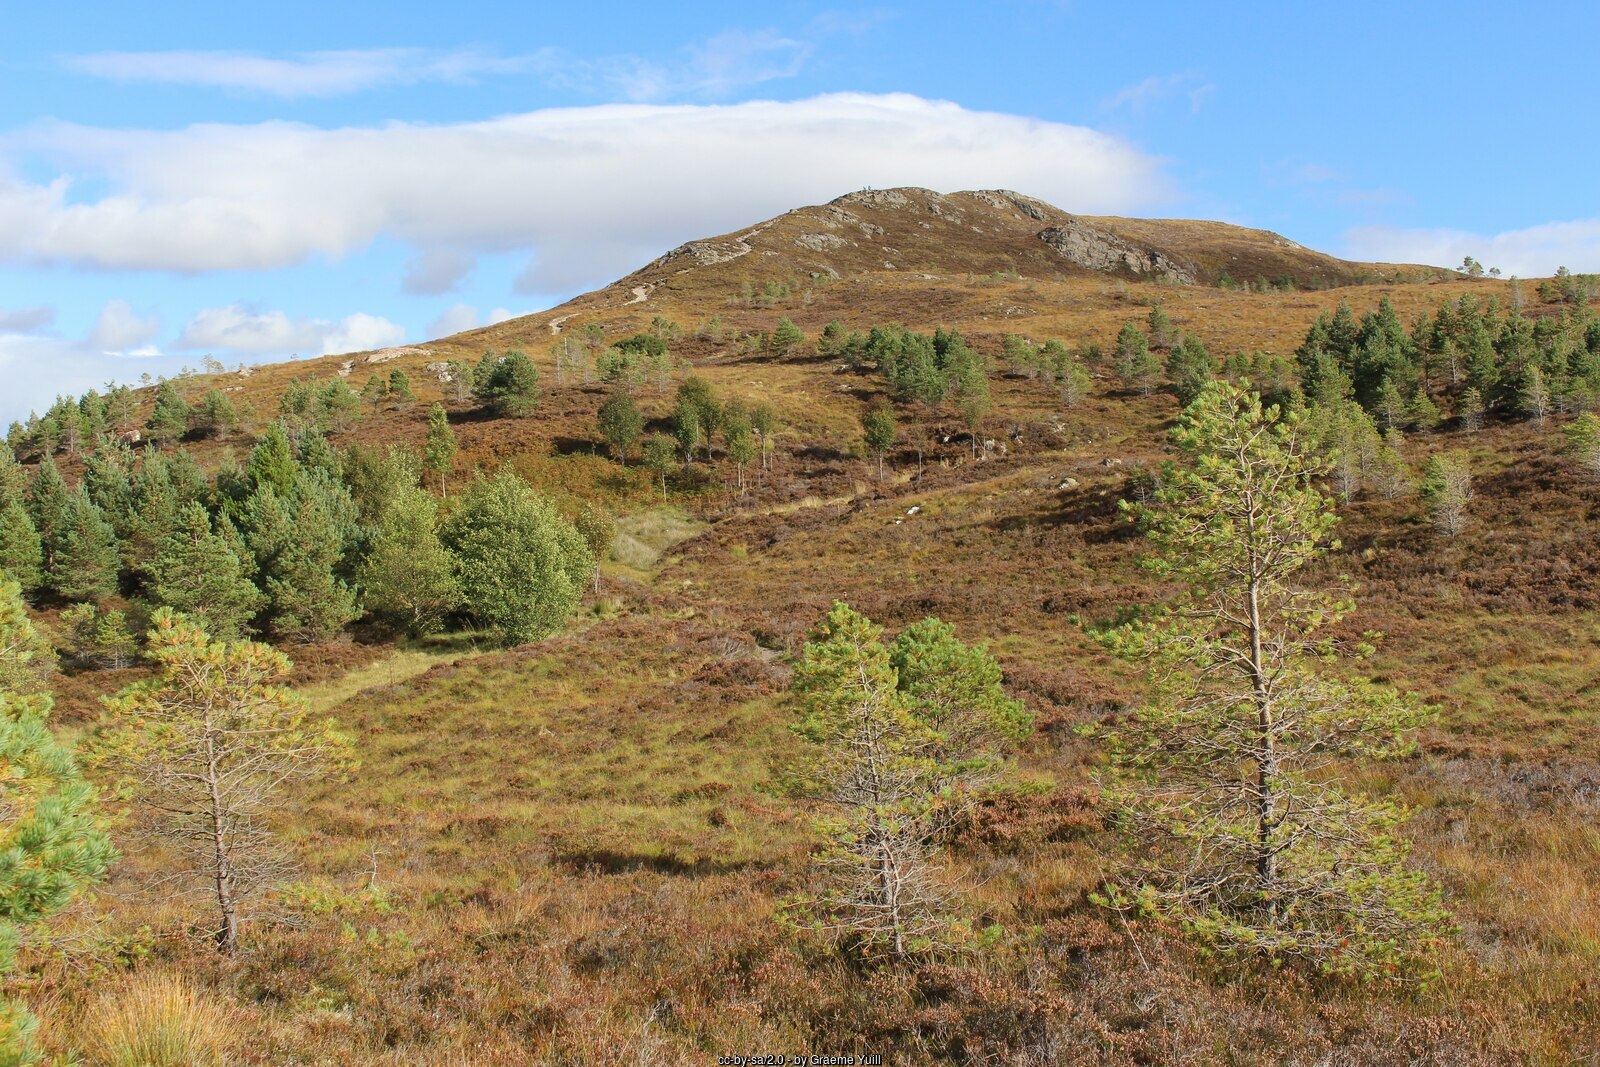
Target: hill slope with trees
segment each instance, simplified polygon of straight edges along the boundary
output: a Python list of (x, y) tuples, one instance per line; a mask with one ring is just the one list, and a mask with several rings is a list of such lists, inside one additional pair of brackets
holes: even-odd
[[(74, 743), (83, 772), (50, 755), (82, 851), (46, 906), (17, 907), (8, 999), (41, 1015), (35, 1047), (107, 1063), (170, 1019), (202, 1057), (227, 1048), (243, 1062), (580, 1064), (623, 1053), (675, 1064), (764, 1050), (882, 1054), (888, 1062), (1570, 1062), (1596, 1054), (1592, 812), (1600, 683), (1600, 330), (1589, 279), (1563, 272), (1539, 283), (1335, 261), (1265, 234), (1212, 224), (1076, 218), (1017, 194), (868, 191), (675, 251), (616, 284), (541, 314), (418, 346), (180, 378), (58, 401), (0, 449), (0, 555), (12, 632), (32, 636), (0, 647), (0, 703), (54, 712), (13, 715), (32, 748)], [(208, 745), (238, 766), (207, 793), (184, 795), (175, 768)], [(90, 805), (115, 818), (108, 837), (83, 821)]]

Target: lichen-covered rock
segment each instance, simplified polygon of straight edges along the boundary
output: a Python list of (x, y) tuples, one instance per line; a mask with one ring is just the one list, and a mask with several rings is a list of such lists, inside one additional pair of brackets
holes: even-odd
[(1037, 237), (1073, 264), (1089, 269), (1110, 272), (1126, 271), (1138, 275), (1164, 279), (1181, 284), (1196, 284), (1198, 279), (1194, 269), (1155, 250), (1136, 246), (1116, 236), (1093, 228), (1073, 218), (1064, 224), (1045, 228)]

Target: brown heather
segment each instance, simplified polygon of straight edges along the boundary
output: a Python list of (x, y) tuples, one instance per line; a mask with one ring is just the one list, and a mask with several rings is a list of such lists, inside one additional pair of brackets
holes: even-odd
[[(1414, 858), (1442, 884), (1461, 931), (1438, 954), (1439, 981), (1420, 987), (1361, 987), (1279, 970), (1219, 970), (1169, 931), (1091, 905), (1114, 843), (1088, 779), (1099, 753), (1073, 729), (1117, 713), (1142, 682), (1083, 631), (1164, 594), (1134, 561), (1144, 547), (1116, 512), (1135, 470), (1161, 461), (1176, 401), (1122, 394), (1102, 371), (1084, 404), (1064, 414), (1042, 383), (997, 375), (988, 432), (1007, 452), (972, 463), (956, 412), (900, 408), (901, 437), (881, 485), (856, 447), (860, 412), (881, 386), (816, 357), (741, 354), (737, 338), (790, 316), (813, 341), (826, 321), (955, 327), (991, 355), (1006, 332), (1103, 346), (1155, 301), (1220, 357), (1241, 348), (1289, 356), (1317, 313), (1347, 299), (1359, 315), (1388, 295), (1404, 320), (1462, 292), (1505, 295), (1500, 282), (1398, 281), (1268, 293), (1158, 284), (1069, 269), (1023, 254), (1022, 221), (981, 217), (992, 232), (913, 245), (914, 221), (881, 237), (901, 255), (832, 263), (838, 280), (811, 279), (827, 256), (799, 249), (696, 268), (680, 256), (550, 312), (427, 344), (397, 357), (419, 398), (412, 409), (368, 416), (334, 443), (420, 442), (441, 387), (425, 364), (521, 346), (540, 364), (543, 394), (534, 416), (505, 420), (448, 402), (464, 469), (508, 465), (563, 502), (598, 497), (620, 512), (631, 546), (568, 632), (532, 646), (490, 652), (457, 635), (402, 648), (352, 643), (294, 650), (298, 684), (356, 740), (363, 766), (343, 784), (301, 787), (280, 826), (303, 868), (281, 908), (291, 924), (255, 928), (234, 960), (221, 959), (151, 885), (164, 857), (146, 852), (120, 863), (96, 903), (106, 922), (62, 958), (32, 953), (28, 996), (44, 1008), (46, 1046), (58, 1053), (83, 1044), (72, 1028), (129, 969), (180, 976), (230, 1011), (240, 1063), (341, 1065), (712, 1064), (719, 1053), (878, 1052), (890, 1063), (1500, 1064), (1584, 1062), (1600, 1054), (1600, 835), (1594, 824), (1600, 785), (1600, 489), (1559, 452), (1563, 419), (1412, 436), (1405, 456), (1415, 473), (1436, 449), (1465, 453), (1474, 471), (1474, 521), (1454, 539), (1435, 534), (1416, 499), (1361, 495), (1343, 510), (1333, 567), (1361, 586), (1348, 630), (1385, 632), (1374, 672), (1442, 707), (1417, 756), (1357, 778), (1414, 806)], [(786, 660), (836, 597), (890, 628), (935, 614), (990, 647), (1039, 723), (1019, 762), (1039, 797), (991, 802), (960, 827), (949, 856), (971, 925), (1004, 930), (998, 944), (933, 964), (858, 970), (832, 946), (773, 922), (783, 899), (813, 889), (811, 810), (772, 791), (773, 766), (795, 755)], [(555, 384), (550, 326), (604, 325), (609, 341), (644, 328), (658, 314), (693, 329), (717, 315), (728, 338), (673, 343), (721, 395), (774, 404), (781, 424), (769, 470), (738, 498), (728, 469), (662, 510), (648, 471), (609, 462), (592, 426), (604, 388)], [(217, 377), (263, 426), (287, 381), (355, 359), (354, 382), (370, 373), (357, 354)], [(1265, 236), (1173, 223), (1169, 239), (1237, 242), (1240, 281), (1291, 271)], [(95, 700), (139, 671), (65, 677), (58, 722), (89, 729)], [(761, 237), (770, 248), (816, 224), (785, 215)], [(740, 299), (770, 279), (796, 283), (764, 308)], [(644, 388), (640, 408), (662, 430), (672, 399)], [(892, 207), (850, 208), (889, 231)], [(229, 442), (194, 445), (209, 464)]]

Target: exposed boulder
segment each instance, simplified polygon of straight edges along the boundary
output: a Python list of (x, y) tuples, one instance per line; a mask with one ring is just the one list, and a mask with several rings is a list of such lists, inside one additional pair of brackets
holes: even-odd
[(1093, 228), (1073, 218), (1064, 224), (1046, 228), (1038, 234), (1038, 238), (1075, 265), (1089, 269), (1108, 272), (1129, 272), (1136, 275), (1160, 278), (1180, 284), (1196, 284), (1199, 278), (1193, 269), (1156, 250), (1138, 247), (1119, 237)]

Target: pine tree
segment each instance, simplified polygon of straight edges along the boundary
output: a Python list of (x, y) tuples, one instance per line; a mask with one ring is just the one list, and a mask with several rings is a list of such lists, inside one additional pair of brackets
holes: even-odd
[(271, 823), (279, 813), (286, 785), (320, 779), (349, 760), (350, 745), (328, 722), (314, 720), (302, 697), (269, 681), (291, 671), (289, 659), (268, 646), (251, 642), (213, 642), (198, 625), (163, 608), (153, 617), (147, 652), (156, 665), (155, 677), (131, 686), (106, 704), (110, 720), (98, 758), (130, 785), (135, 801), (155, 817), (134, 822), (135, 831), (163, 842), (182, 861), (193, 892), (204, 893), (217, 909), (212, 938), (221, 952), (234, 954), (252, 897), (271, 887), (290, 867), (274, 844)]
[(24, 592), (32, 593), (43, 584), (44, 574), (43, 566), (44, 560), (41, 540), (19, 496), (14, 496), (0, 503), (0, 580), (9, 579), (16, 582)]
[(61, 622), (67, 629), (68, 647), (74, 660), (93, 669), (121, 670), (131, 665), (137, 657), (138, 643), (127, 623), (125, 613), (119, 609), (100, 610), (92, 603), (80, 603), (62, 613)]
[(513, 350), (497, 361), (490, 371), (486, 385), (478, 394), (491, 401), (497, 413), (503, 416), (520, 416), (529, 413), (536, 404), (538, 396), (538, 371), (524, 353)]
[(409, 376), (400, 367), (395, 367), (390, 372), (387, 383), (387, 391), (389, 395), (395, 402), (397, 406), (413, 403), (415, 398), (412, 392)]
[(438, 475), (441, 496), (447, 496), (446, 478), (451, 468), (457, 448), (456, 438), (450, 425), (446, 411), (441, 404), (436, 403), (429, 409), (428, 428), (423, 454), (426, 471)]
[(875, 458), (878, 472), (878, 481), (882, 481), (884, 469), (884, 458), (887, 451), (893, 447), (897, 434), (897, 429), (892, 408), (885, 404), (875, 404), (864, 412), (861, 417), (861, 424), (867, 452)]
[(157, 390), (153, 412), (146, 424), (146, 432), (155, 441), (167, 441), (177, 439), (188, 429), (190, 418), (189, 406), (172, 382), (162, 382)]
[(389, 501), (359, 575), (367, 608), (421, 636), (441, 629), (445, 618), (461, 601), (460, 588), (454, 574), (454, 561), (443, 545), (437, 532), (438, 506), (430, 494), (416, 487), (403, 487)]
[(1151, 392), (1160, 369), (1160, 363), (1151, 351), (1147, 337), (1131, 321), (1125, 323), (1119, 333), (1113, 357), (1116, 372), (1123, 385), (1144, 394)]
[(1477, 388), (1469, 387), (1461, 393), (1457, 403), (1457, 416), (1461, 429), (1470, 433), (1481, 429), (1484, 420), (1485, 408), (1481, 394)]
[(466, 609), (512, 644), (537, 640), (563, 626), (581, 598), (594, 566), (593, 555), (579, 533), (549, 502), (537, 496), (521, 479), (506, 471), (492, 479), (475, 481), (464, 495), (460, 507), (443, 529), (443, 541), (456, 558), (457, 575)]
[(66, 517), (71, 503), (72, 493), (61, 476), (53, 458), (46, 456), (39, 463), (29, 487), (27, 501), (29, 515), (41, 540), (44, 555), (43, 564), (48, 575), (64, 532)]
[(600, 435), (610, 448), (614, 458), (625, 467), (628, 454), (638, 440), (644, 428), (644, 419), (631, 395), (623, 390), (617, 390), (601, 406), (597, 414), (597, 427)]
[[(49, 693), (29, 684), (17, 689), (12, 683), (32, 678), (31, 658), (42, 643), (23, 609), (19, 586), (0, 577), (0, 762), (7, 768), (4, 811), (0, 818), (0, 975), (11, 973), (23, 934), (59, 912), (103, 877), (115, 855), (97, 817), (95, 794), (82, 777), (69, 751), (55, 740), (45, 723), (53, 705)], [(37, 1062), (34, 1041), (36, 1020), (19, 1004), (0, 1002), (0, 1062), (17, 1065)]]
[(803, 332), (787, 317), (782, 317), (771, 335), (770, 342), (772, 350), (785, 357), (791, 355), (799, 345), (803, 344), (805, 339)]
[(1437, 405), (1429, 394), (1426, 388), (1418, 388), (1407, 410), (1407, 421), (1413, 429), (1423, 432), (1430, 432), (1438, 427), (1443, 418)]
[(1180, 404), (1186, 406), (1194, 400), (1213, 377), (1214, 370), (1211, 359), (1204, 345), (1196, 338), (1189, 336), (1171, 348), (1167, 362), (1167, 375)]
[(373, 373), (365, 382), (360, 393), (360, 399), (371, 405), (373, 414), (377, 414), (383, 407), (387, 399), (389, 391), (388, 384), (385, 378), (379, 374)]
[(202, 398), (200, 404), (192, 411), (191, 420), (193, 429), (207, 436), (218, 437), (225, 437), (237, 427), (238, 417), (234, 406), (226, 394), (214, 388), (207, 391)]
[(345, 542), (353, 516), (339, 514), (336, 502), (317, 490), (315, 482), (298, 483), (290, 502), (290, 542), (281, 548), (269, 567), (263, 565), (264, 589), (270, 599), (271, 626), (278, 635), (297, 641), (312, 642), (328, 639), (359, 615), (356, 593), (336, 572), (343, 558)]
[(188, 503), (178, 514), (174, 529), (151, 567), (150, 595), (156, 603), (184, 614), (219, 640), (234, 640), (241, 636), (245, 624), (263, 607), (266, 599), (249, 578), (231, 540), (213, 531), (211, 518), (200, 503)]
[(61, 597), (70, 601), (98, 601), (117, 593), (120, 564), (119, 548), (115, 533), (81, 486), (71, 495), (50, 559), (47, 584)]
[(334, 378), (318, 391), (315, 398), (316, 417), (309, 422), (306, 428), (319, 432), (335, 431), (341, 432), (349, 428), (360, 417), (361, 399), (342, 378)]
[(1455, 537), (1465, 530), (1469, 516), (1469, 507), (1472, 496), (1471, 478), (1468, 466), (1462, 457), (1448, 454), (1434, 454), (1426, 465), (1420, 491), (1423, 503), (1428, 508), (1434, 527), (1447, 536)]
[(881, 642), (881, 628), (842, 603), (835, 603), (795, 665), (793, 691), (803, 715), (795, 730), (815, 747), (794, 770), (792, 786), (828, 801), (839, 814), (819, 823), (827, 845), (818, 859), (829, 885), (822, 897), (806, 902), (819, 927), (847, 933), (862, 956), (896, 958), (937, 950), (948, 938), (949, 903), (954, 891), (940, 876), (932, 853), (938, 831), (971, 805), (979, 789), (1006, 770), (1005, 750), (1030, 732), (1031, 716), (1000, 689), (1000, 670), (985, 650), (961, 645), (950, 626), (930, 618), (908, 628), (890, 648)]
[(266, 485), (281, 497), (287, 496), (293, 488), (298, 470), (286, 430), (281, 422), (274, 422), (263, 435), (252, 452), (246, 465), (246, 471), (253, 489)]
[(1187, 463), (1169, 469), (1152, 505), (1123, 505), (1158, 550), (1147, 562), (1155, 573), (1187, 584), (1189, 594), (1164, 613), (1111, 632), (1106, 641), (1116, 653), (1150, 664), (1151, 699), (1109, 732), (1113, 768), (1108, 793), (1134, 850), (1121, 876), (1107, 885), (1100, 902), (1173, 919), (1205, 947), (1222, 956), (1299, 960), (1326, 971), (1376, 976), (1421, 965), (1424, 950), (1446, 920), (1427, 877), (1406, 867), (1404, 841), (1393, 832), (1404, 809), (1350, 788), (1332, 770), (1345, 761), (1402, 755), (1428, 712), (1417, 700), (1383, 687), (1326, 671), (1322, 665), (1341, 653), (1323, 632), (1354, 608), (1345, 588), (1327, 592), (1299, 584), (1303, 570), (1326, 555), (1335, 518), (1331, 502), (1317, 487), (1327, 465), (1309, 457), (1297, 423), (1234, 386), (1214, 382), (1184, 414), (1173, 436)]
[(1582, 470), (1591, 478), (1600, 479), (1600, 416), (1590, 410), (1579, 415), (1565, 430), (1569, 452), (1573, 455)]

